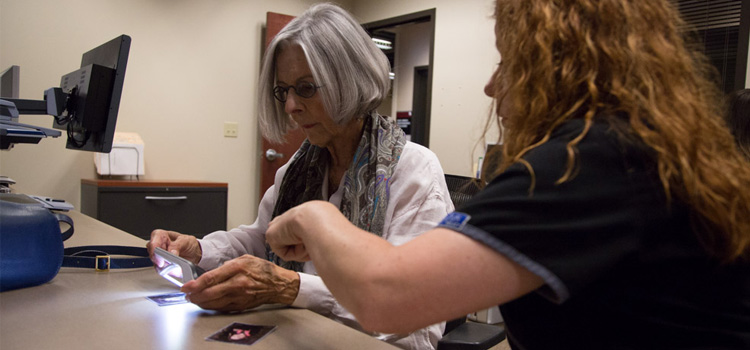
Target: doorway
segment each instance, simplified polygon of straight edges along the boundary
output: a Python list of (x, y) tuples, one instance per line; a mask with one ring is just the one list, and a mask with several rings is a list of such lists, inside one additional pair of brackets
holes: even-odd
[(413, 142), (429, 147), (431, 108), (434, 50), (435, 17), (436, 9), (431, 9), (363, 24), (365, 29), (377, 42), (390, 61), (392, 84), (391, 92), (379, 110), (382, 114), (401, 119), (408, 118), (408, 121), (398, 120), (403, 125), (408, 125), (409, 139)]

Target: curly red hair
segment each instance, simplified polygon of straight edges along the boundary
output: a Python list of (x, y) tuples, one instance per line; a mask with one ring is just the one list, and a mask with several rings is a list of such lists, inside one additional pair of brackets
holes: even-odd
[(635, 137), (652, 149), (663, 187), (668, 199), (676, 198), (688, 204), (698, 215), (696, 232), (709, 253), (724, 262), (750, 256), (750, 167), (732, 142), (733, 138), (722, 119), (722, 95), (713, 79), (714, 71), (705, 57), (689, 46), (685, 37), (685, 24), (669, 0), (498, 0), (495, 10), (497, 47), (503, 58), (498, 74), (503, 79), (495, 79), (495, 100), (510, 104), (511, 115), (494, 115), (493, 120), (505, 127), (502, 160), (498, 168), (486, 175), (494, 176), (515, 162), (523, 162), (522, 155), (546, 142), (556, 127), (573, 118), (583, 118), (586, 126), (580, 135), (568, 144), (568, 169), (559, 181), (564, 182), (576, 175), (576, 146), (587, 133), (595, 118), (616, 114), (628, 115), (629, 121), (628, 137)]

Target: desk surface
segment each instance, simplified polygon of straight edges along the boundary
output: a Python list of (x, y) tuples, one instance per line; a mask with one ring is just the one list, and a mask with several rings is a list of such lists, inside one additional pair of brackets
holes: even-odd
[[(127, 349), (244, 349), (243, 345), (206, 341), (206, 337), (234, 322), (262, 325), (277, 325), (276, 330), (247, 349), (393, 349), (394, 347), (308, 310), (282, 307), (265, 307), (243, 313), (225, 314), (204, 310), (192, 304), (184, 304), (161, 307), (146, 298), (148, 296), (176, 292), (176, 287), (162, 278), (151, 268), (113, 270), (109, 272), (97, 272), (91, 269), (62, 268), (56, 277), (49, 283), (39, 286), (0, 293), (0, 349), (78, 349), (82, 348)], [(145, 241), (75, 211), (67, 213), (75, 222), (75, 235), (64, 243), (66, 247), (98, 244), (144, 246)]]

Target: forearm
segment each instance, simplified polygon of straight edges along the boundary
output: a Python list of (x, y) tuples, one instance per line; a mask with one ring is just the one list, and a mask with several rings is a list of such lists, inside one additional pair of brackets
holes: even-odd
[(310, 258), (314, 261), (317, 272), (324, 280), (326, 285), (341, 304), (356, 316), (360, 313), (360, 301), (373, 291), (368, 285), (373, 284), (376, 277), (371, 275), (370, 271), (378, 271), (369, 265), (376, 264), (377, 258), (386, 256), (393, 246), (379, 237), (356, 227), (343, 216), (336, 207), (327, 203), (319, 202), (314, 205), (308, 206), (302, 211), (294, 217), (294, 221), (289, 228), (304, 241), (304, 246)]
[(271, 222), (267, 236), (269, 243), (276, 253), (288, 260), (313, 260), (317, 271), (338, 302), (353, 314), (365, 330), (389, 333), (406, 333), (449, 318), (421, 318), (425, 313), (411, 313), (410, 317), (393, 316), (408, 310), (412, 301), (421, 299), (416, 287), (420, 282), (418, 270), (409, 271), (413, 262), (396, 247), (379, 237), (354, 226), (335, 207), (326, 202), (313, 201), (305, 203), (288, 211)]
[[(390, 333), (404, 333), (471, 312), (506, 302), (537, 288), (543, 283), (540, 278), (488, 247), (464, 235), (442, 228), (432, 230), (401, 246), (394, 246), (376, 236), (355, 227), (332, 206), (314, 203), (292, 210), (269, 228), (269, 244), (284, 256), (287, 249), (295, 249), (291, 257), (312, 259), (320, 275), (336, 299), (353, 314), (366, 330)], [(468, 284), (477, 288), (465, 288)]]
[(305, 308), (331, 319), (366, 333), (378, 339), (395, 345), (401, 348), (427, 348), (426, 344), (435, 344), (441, 338), (444, 328), (444, 324), (440, 323), (409, 333), (384, 333), (368, 331), (363, 328), (353, 314), (336, 300), (319, 276), (300, 273), (300, 289), (297, 297), (292, 305), (294, 307)]

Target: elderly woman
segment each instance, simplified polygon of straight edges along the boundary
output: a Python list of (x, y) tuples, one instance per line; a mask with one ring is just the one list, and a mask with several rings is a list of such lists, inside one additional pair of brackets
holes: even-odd
[[(345, 11), (333, 5), (321, 4), (312, 7), (285, 27), (270, 44), (264, 59), (260, 80), (259, 108), (262, 131), (268, 139), (279, 141), (291, 127), (301, 127), (307, 139), (289, 162), (277, 171), (274, 184), (262, 198), (255, 223), (230, 230), (214, 232), (199, 240), (191, 236), (160, 230), (153, 231), (149, 248), (162, 247), (211, 270), (195, 281), (185, 284), (182, 289), (192, 302), (204, 308), (227, 311), (248, 309), (262, 304), (279, 303), (309, 309), (353, 327), (362, 329), (351, 314), (336, 301), (316, 273), (314, 264), (285, 261), (267, 251), (265, 233), (270, 220), (297, 205), (310, 200), (323, 200), (331, 203), (355, 226), (396, 245), (409, 241), (432, 226), (453, 209), (441, 167), (435, 155), (426, 148), (407, 141), (400, 127), (374, 112), (389, 90), (389, 65), (387, 59), (357, 22)], [(409, 334), (373, 334), (378, 338), (404, 348), (432, 349), (441, 336), (444, 324), (436, 324)]]
[(707, 73), (707, 63), (682, 40), (684, 24), (670, 0), (627, 1), (616, 0), (496, 0), (496, 46), (503, 60), (484, 91), (499, 104), (494, 118), (503, 118), (505, 130), (502, 160), (490, 183), (457, 212), (449, 214), (439, 226), (397, 248), (354, 227), (326, 202), (312, 201), (291, 209), (270, 223), (266, 238), (272, 249), (286, 259), (313, 260), (327, 286), (367, 329), (398, 333), (499, 304), (512, 349), (750, 349), (750, 168), (734, 144), (722, 118), (721, 95)]

